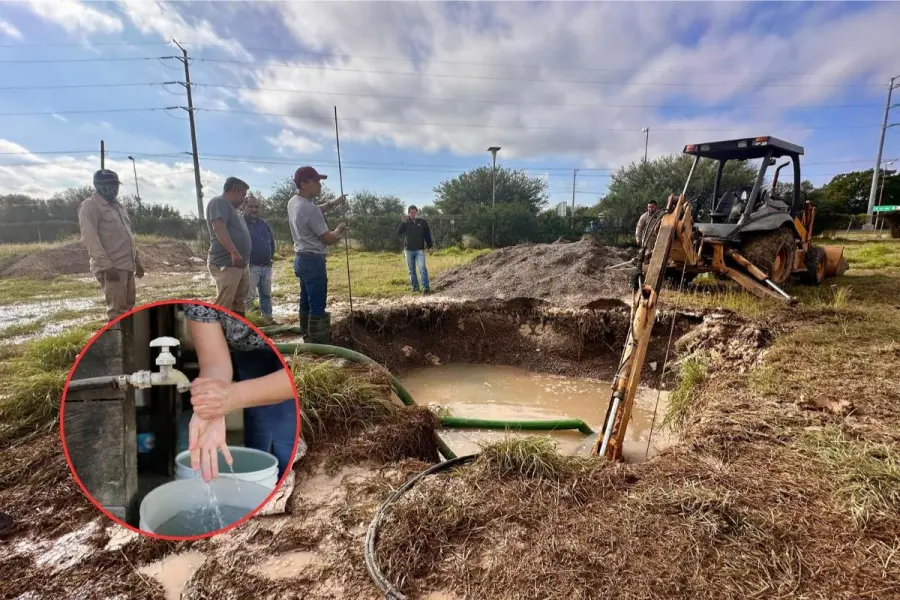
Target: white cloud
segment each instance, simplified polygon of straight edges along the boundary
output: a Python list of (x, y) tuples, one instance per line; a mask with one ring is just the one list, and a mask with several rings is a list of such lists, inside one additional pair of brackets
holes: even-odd
[(193, 48), (215, 47), (222, 48), (235, 56), (251, 57), (240, 45), (229, 36), (216, 31), (214, 27), (206, 20), (187, 21), (179, 12), (176, 4), (147, 0), (119, 0), (118, 5), (136, 28), (143, 33), (160, 35), (164, 40), (176, 39), (183, 44), (189, 42)]
[(68, 119), (61, 115), (53, 112), (52, 116), (53, 118), (65, 123), (66, 122), (68, 122)]
[[(333, 135), (333, 105), (339, 105), (342, 138), (361, 143), (376, 143), (428, 152), (448, 150), (461, 155), (482, 155), (489, 144), (504, 147), (497, 159), (571, 157), (585, 166), (617, 166), (644, 156), (644, 126), (650, 126), (649, 156), (677, 152), (686, 143), (733, 136), (770, 134), (801, 142), (813, 132), (780, 107), (835, 102), (845, 91), (839, 86), (891, 70), (900, 48), (900, 13), (889, 3), (878, 3), (844, 14), (829, 8), (795, 15), (796, 23), (786, 34), (758, 25), (752, 8), (745, 4), (628, 3), (464, 4), (412, 3), (285, 3), (276, 5), (296, 40), (313, 51), (331, 53), (332, 59), (305, 58), (291, 63), (295, 68), (282, 68), (260, 61), (251, 72), (235, 69), (259, 88), (278, 88), (289, 92), (256, 89), (239, 93), (240, 101), (258, 111), (294, 115), (274, 120), (290, 128), (269, 141), (281, 150), (294, 147), (287, 139), (300, 138), (298, 152), (312, 139)], [(742, 108), (702, 110), (718, 103), (742, 104)], [(464, 99), (482, 102), (419, 100), (407, 97)], [(659, 105), (686, 104), (686, 109), (659, 110)]]
[(18, 40), (22, 40), (24, 37), (20, 30), (12, 24), (7, 21), (0, 19), (0, 34), (4, 34), (8, 37)]
[(26, 4), (39, 16), (48, 21), (55, 23), (70, 33), (96, 34), (101, 33), (117, 33), (123, 31), (123, 25), (119, 19), (105, 12), (99, 10), (79, 0), (27, 0)]
[[(93, 174), (99, 167), (99, 155), (74, 157), (68, 156), (55, 156), (50, 160), (28, 153), (27, 149), (11, 141), (0, 139), (0, 153), (9, 152), (24, 153), (25, 157), (14, 156), (16, 161), (0, 161), (0, 189), (7, 193), (18, 193), (41, 198), (47, 198), (70, 187), (90, 185)], [(145, 202), (172, 205), (184, 214), (196, 215), (197, 209), (192, 164), (189, 160), (167, 164), (151, 160), (141, 159), (137, 166), (141, 196)], [(120, 193), (124, 195), (134, 195), (134, 183), (131, 162), (123, 158), (112, 159), (108, 157), (105, 162), (106, 168), (117, 171), (123, 183)], [(208, 200), (219, 193), (226, 177), (210, 169), (201, 169), (201, 178), (204, 188), (204, 199)], [(4, 162), (15, 166), (4, 166)], [(26, 166), (23, 162), (34, 163)]]
[(275, 147), (280, 152), (285, 153), (288, 151), (299, 154), (312, 154), (322, 150), (323, 146), (316, 142), (305, 137), (296, 134), (286, 129), (282, 129), (277, 136), (267, 136), (266, 140)]

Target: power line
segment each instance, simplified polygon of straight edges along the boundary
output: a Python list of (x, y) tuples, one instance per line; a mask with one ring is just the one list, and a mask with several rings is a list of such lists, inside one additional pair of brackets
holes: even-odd
[(183, 108), (178, 106), (171, 106), (169, 107), (128, 108), (108, 109), (95, 109), (42, 111), (10, 113), (0, 113), (0, 116), (37, 116), (48, 115), (81, 114), (112, 113), (138, 112), (159, 111), (165, 111)]
[[(484, 129), (510, 129), (520, 131), (566, 131), (571, 132), (574, 127), (582, 127), (575, 124), (571, 127), (534, 127), (510, 125), (495, 125), (472, 123), (447, 123), (404, 121), (396, 121), (369, 119), (352, 119), (344, 118), (339, 121), (347, 122), (446, 127), (466, 127)], [(226, 113), (289, 118), (320, 121), (331, 121), (328, 117), (313, 115), (300, 115), (229, 109), (214, 109), (198, 107), (194, 110), (199, 110), (215, 113)], [(778, 129), (785, 130), (820, 130), (843, 129), (866, 129), (880, 126), (872, 124), (865, 125), (859, 124), (837, 125), (783, 126)], [(745, 131), (747, 127), (716, 128), (692, 127), (690, 128), (655, 128), (655, 131), (682, 132), (708, 131), (712, 132)], [(635, 132), (642, 131), (643, 127), (592, 128), (593, 131), (624, 131)]]
[(0, 91), (27, 90), (64, 89), (87, 88), (106, 88), (129, 87), (137, 87), (176, 84), (181, 82), (173, 81), (168, 82), (144, 82), (122, 83), (101, 83), (79, 84), (47, 85), (0, 86)]
[[(670, 87), (720, 87), (727, 84), (722, 82), (698, 83), (616, 80), (558, 80), (512, 77), (485, 76), (460, 74), (438, 74), (403, 71), (389, 71), (370, 69), (355, 69), (317, 65), (298, 65), (275, 61), (271, 62), (243, 61), (232, 59), (224, 59), (202, 58), (195, 57), (194, 60), (210, 63), (244, 65), (253, 67), (257, 69), (261, 67), (270, 67), (313, 70), (358, 73), (443, 78), (530, 82), (545, 83), (566, 83), (604, 85), (640, 85)], [(808, 88), (812, 87), (845, 88), (863, 87), (868, 88), (879, 88), (884, 86), (877, 84), (836, 84), (814, 83), (766, 83), (766, 87)]]
[(532, 102), (524, 101), (418, 96), (397, 95), (353, 92), (338, 92), (319, 90), (302, 90), (283, 88), (254, 87), (224, 84), (216, 84), (194, 83), (198, 87), (252, 91), (266, 91), (270, 92), (315, 95), (366, 97), (406, 100), (417, 100), (462, 103), (474, 103), (514, 105), (570, 107), (601, 108), (694, 108), (706, 110), (728, 108), (788, 108), (792, 109), (809, 108), (878, 108), (878, 104), (841, 104), (819, 105), (781, 105), (765, 104), (725, 105), (707, 106), (700, 104), (625, 104)]
[(78, 63), (101, 62), (117, 62), (140, 61), (176, 58), (174, 57), (166, 56), (164, 57), (101, 57), (74, 59), (26, 59), (0, 60), (0, 64), (17, 64), (56, 63)]
[(152, 46), (163, 45), (168, 46), (171, 42), (140, 42), (119, 41), (115, 42), (65, 43), (19, 44), (0, 44), (0, 47), (7, 48), (19, 48), (26, 49), (59, 47), (105, 47), (124, 46), (128, 45), (135, 46)]

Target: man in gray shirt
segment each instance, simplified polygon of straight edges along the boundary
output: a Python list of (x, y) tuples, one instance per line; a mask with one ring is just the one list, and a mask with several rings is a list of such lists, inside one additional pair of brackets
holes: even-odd
[(251, 248), (251, 237), (247, 226), (238, 209), (243, 203), (249, 187), (244, 181), (234, 177), (229, 177), (224, 184), (223, 194), (210, 200), (206, 208), (206, 218), (211, 238), (208, 259), (208, 268), (216, 283), (217, 294), (214, 304), (244, 316), (244, 300), (249, 290), (249, 271), (248, 264)]
[(313, 201), (320, 196), (322, 188), (321, 181), (327, 178), (308, 165), (295, 171), (294, 180), (299, 192), (289, 200), (287, 207), (289, 222), (295, 249), (294, 271), (300, 282), (300, 302), (299, 313), (304, 339), (307, 343), (331, 344), (330, 315), (325, 311), (327, 298), (327, 278), (326, 261), (327, 247), (341, 241), (348, 227), (342, 222), (331, 232), (323, 213), (345, 203), (345, 196), (319, 205)]

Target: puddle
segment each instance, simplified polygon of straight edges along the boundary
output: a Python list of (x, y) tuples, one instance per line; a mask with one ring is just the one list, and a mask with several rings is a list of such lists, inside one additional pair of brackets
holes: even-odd
[[(451, 364), (415, 371), (402, 378), (402, 382), (419, 404), (444, 406), (454, 416), (475, 418), (520, 420), (570, 418), (581, 418), (596, 432), (600, 431), (610, 393), (610, 384), (606, 382), (534, 373), (513, 367), (481, 365)], [(623, 448), (624, 458), (629, 461), (643, 460), (647, 453), (647, 443), (658, 390), (639, 388)], [(480, 443), (502, 440), (508, 434), (501, 430), (446, 430), (440, 435), (458, 455), (478, 452)], [(553, 432), (523, 432), (517, 435), (551, 435), (563, 454), (589, 454), (594, 439), (574, 430)], [(661, 393), (649, 456), (653, 455), (672, 444), (672, 436), (660, 430), (669, 392)]]
[(280, 555), (274, 556), (257, 566), (255, 570), (264, 576), (270, 579), (282, 579), (296, 576), (308, 567), (316, 567), (324, 563), (316, 552), (304, 551), (295, 551)]
[(198, 552), (189, 551), (181, 554), (168, 556), (157, 562), (139, 569), (139, 573), (155, 578), (164, 588), (166, 600), (179, 600), (185, 585), (194, 573), (203, 563), (206, 557)]

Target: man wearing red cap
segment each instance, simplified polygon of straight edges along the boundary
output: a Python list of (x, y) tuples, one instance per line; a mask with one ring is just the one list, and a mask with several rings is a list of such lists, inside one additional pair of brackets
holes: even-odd
[(327, 295), (327, 276), (326, 263), (327, 247), (339, 243), (348, 228), (343, 222), (330, 231), (323, 213), (345, 203), (345, 196), (319, 205), (314, 202), (322, 192), (321, 181), (328, 178), (309, 166), (304, 166), (295, 171), (294, 182), (299, 192), (289, 200), (287, 207), (288, 218), (295, 249), (294, 271), (300, 282), (300, 306), (299, 314), (304, 340), (309, 343), (331, 344), (330, 315), (325, 311)]

